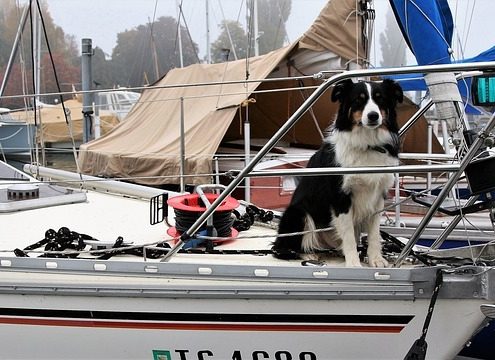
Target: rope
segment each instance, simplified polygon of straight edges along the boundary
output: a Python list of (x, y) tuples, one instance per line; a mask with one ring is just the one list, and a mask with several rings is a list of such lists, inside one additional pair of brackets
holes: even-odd
[[(218, 237), (229, 237), (231, 234), (231, 228), (235, 219), (232, 216), (232, 211), (215, 211), (213, 215), (213, 226), (216, 230)], [(178, 231), (182, 233), (186, 232), (196, 221), (202, 214), (202, 212), (193, 212), (176, 209), (174, 209), (175, 215), (175, 226)], [(203, 225), (199, 231), (205, 230), (207, 227), (207, 225)]]
[(438, 270), (433, 293), (431, 298), (430, 303), (423, 327), (421, 337), (416, 340), (409, 351), (405, 356), (404, 360), (421, 360), (425, 359), (427, 350), (427, 345), (426, 338), (431, 319), (438, 295), (443, 282), (443, 274), (442, 269)]
[[(136, 245), (127, 245), (119, 235), (111, 248), (84, 250), (89, 245), (98, 247), (99, 240), (88, 235), (78, 233), (63, 227), (57, 231), (50, 229), (46, 230), (44, 239), (22, 249), (0, 250), (0, 253), (13, 252), (18, 257), (31, 257), (27, 254), (40, 254), (39, 256), (45, 258), (76, 258), (84, 254), (92, 256), (99, 260), (106, 260), (116, 255), (132, 255), (152, 259), (157, 259), (166, 255), (170, 250), (170, 245), (166, 242), (172, 240), (172, 238), (155, 242)], [(444, 264), (454, 267), (454, 271), (463, 271), (463, 269), (471, 269), (472, 263), (471, 259), (458, 257), (440, 257), (419, 253), (414, 253), (413, 257), (428, 266)], [(195, 248), (181, 249), (179, 253), (190, 254), (212, 254), (235, 255), (269, 255), (275, 253), (270, 249), (217, 249), (208, 246), (204, 248)], [(402, 243), (391, 235), (382, 231), (381, 235), (385, 241), (383, 249), (385, 256), (399, 253), (403, 247)], [(323, 249), (315, 252), (333, 255), (342, 255), (337, 249)], [(493, 270), (494, 260), (486, 260), (483, 266), (487, 266), (487, 270), (474, 275), (479, 276), (485, 272)], [(259, 236), (241, 236), (231, 240), (238, 240), (256, 238), (265, 238), (270, 235), (261, 235)], [(360, 246), (360, 252), (365, 254), (366, 246)], [(107, 247), (108, 243), (101, 242), (100, 247)], [(212, 240), (219, 239), (210, 237), (197, 237)], [(288, 236), (293, 234), (283, 234), (282, 236)], [(318, 232), (329, 229), (319, 229)], [(43, 250), (35, 250), (43, 247)], [(95, 259), (86, 257), (83, 259)], [(222, 238), (225, 240), (230, 238)]]

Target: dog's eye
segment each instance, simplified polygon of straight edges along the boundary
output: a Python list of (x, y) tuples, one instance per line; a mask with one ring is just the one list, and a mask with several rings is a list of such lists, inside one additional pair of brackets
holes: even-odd
[(376, 94), (375, 92), (375, 98), (380, 98), (381, 97), (381, 93), (377, 92)]
[(360, 93), (359, 96), (360, 99), (366, 99), (366, 94), (364, 93)]

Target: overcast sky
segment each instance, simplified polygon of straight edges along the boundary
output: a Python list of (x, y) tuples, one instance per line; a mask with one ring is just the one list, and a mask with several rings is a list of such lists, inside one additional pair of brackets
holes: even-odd
[[(62, 27), (65, 33), (74, 35), (79, 45), (83, 37), (93, 38), (93, 46), (98, 46), (110, 55), (116, 43), (117, 33), (130, 29), (164, 15), (177, 17), (177, 0), (46, 0), (51, 14), (56, 24)], [(457, 45), (460, 41), (465, 48), (464, 57), (471, 57), (495, 45), (495, 31), (491, 31), (495, 6), (495, 0), (449, 0), (460, 40), (454, 40)], [(292, 0), (292, 11), (286, 26), (290, 41), (296, 40), (311, 24), (328, 0)], [(210, 11), (210, 41), (214, 42), (219, 33), (217, 24), (225, 18), (245, 23), (245, 0), (208, 0)], [(182, 0), (184, 15), (193, 39), (200, 47), (200, 58), (206, 54), (206, 29), (205, 0)], [(376, 29), (378, 34), (385, 26), (385, 16), (388, 10), (388, 0), (375, 0), (374, 4), (377, 12)], [(456, 45), (454, 49), (458, 59), (462, 57)], [(380, 50), (378, 45), (372, 52), (379, 56)]]

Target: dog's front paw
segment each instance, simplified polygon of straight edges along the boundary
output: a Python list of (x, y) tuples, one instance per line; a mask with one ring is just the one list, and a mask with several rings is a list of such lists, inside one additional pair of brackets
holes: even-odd
[(380, 254), (376, 255), (369, 255), (368, 258), (368, 262), (371, 267), (387, 267), (389, 266), (388, 261), (383, 258)]
[(301, 254), (301, 259), (305, 261), (319, 261), (321, 260), (319, 255), (314, 253), (305, 253)]
[(359, 256), (355, 255), (357, 256), (347, 256), (345, 257), (345, 261), (346, 267), (362, 267), (362, 265), (360, 261)]

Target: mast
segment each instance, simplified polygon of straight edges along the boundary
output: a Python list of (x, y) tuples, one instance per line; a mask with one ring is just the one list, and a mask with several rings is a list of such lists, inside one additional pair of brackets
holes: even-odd
[[(32, 6), (31, 15), (32, 13), (32, 25), (33, 37), (32, 42), (33, 62), (33, 67), (34, 91), (36, 103), (39, 103), (40, 84), (41, 70), (40, 61), (41, 63), (41, 24), (40, 17), (35, 1), (29, 6)], [(36, 109), (33, 110), (36, 111)]]
[(177, 37), (178, 35), (179, 55), (180, 65), (181, 69), (184, 66), (183, 61), (183, 53), (181, 35), (181, 20), (182, 10), (180, 2), (180, 0), (176, 0), (177, 10), (177, 16), (178, 22), (177, 26), (178, 32)]
[(259, 56), (259, 40), (258, 19), (258, 1), (256, 0), (252, 0), (253, 2), (253, 12), (252, 17), (253, 15), (253, 20), (254, 44), (254, 48), (255, 56)]
[(4, 92), (11, 70), (17, 53), (18, 47), (21, 37), (23, 31), (28, 17), (29, 8), (30, 7), (26, 6), (23, 11), (19, 24), (14, 42), (9, 58), (2, 83), (0, 87), (0, 96), (2, 96)]
[(153, 62), (155, 70), (155, 74), (156, 78), (154, 79), (159, 79), (160, 75), (158, 62), (158, 58), (155, 41), (154, 40), (153, 27), (153, 23), (152, 23), (150, 18), (148, 18), (148, 20), (150, 28), (150, 33), (151, 49), (153, 58)]
[(94, 135), (92, 127), (93, 103), (93, 93), (88, 92), (92, 90), (92, 67), (91, 60), (93, 55), (92, 40), (92, 39), (86, 38), (82, 39), (81, 64), (82, 80), (83, 102), (83, 142), (85, 143), (94, 138)]
[(248, 57), (249, 57), (251, 45), (253, 46), (255, 56), (259, 56), (259, 40), (258, 17), (258, 4), (257, 0), (246, 1), (246, 19), (248, 38)]
[(205, 0), (206, 12), (206, 43), (207, 63), (210, 64), (211, 64), (211, 60), (210, 43), (210, 35), (209, 16), (209, 0)]

